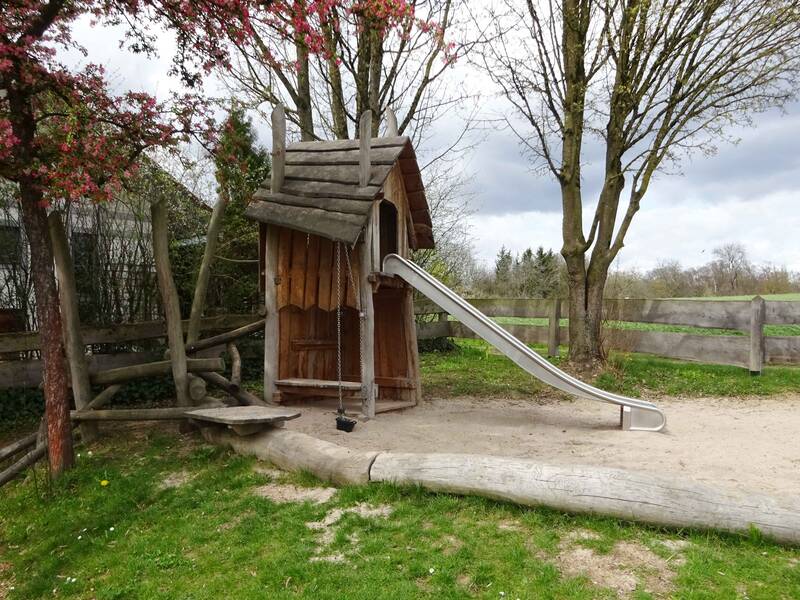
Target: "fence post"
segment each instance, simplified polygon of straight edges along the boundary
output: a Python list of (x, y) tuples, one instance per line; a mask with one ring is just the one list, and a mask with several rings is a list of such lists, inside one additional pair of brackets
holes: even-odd
[(765, 351), (764, 328), (766, 313), (766, 302), (761, 296), (757, 296), (752, 299), (751, 304), (750, 339), (750, 351), (749, 368), (751, 375), (757, 375), (761, 373), (763, 365)]
[(548, 357), (557, 357), (559, 354), (560, 328), (561, 298), (555, 297), (549, 308), (548, 339)]

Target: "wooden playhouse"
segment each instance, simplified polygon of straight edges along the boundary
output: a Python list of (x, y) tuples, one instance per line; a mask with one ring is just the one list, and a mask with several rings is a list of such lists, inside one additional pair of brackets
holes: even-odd
[(433, 247), (431, 220), (415, 153), (410, 138), (397, 135), (396, 121), (390, 113), (386, 137), (371, 138), (371, 115), (363, 114), (360, 125), (361, 140), (298, 142), (285, 147), (285, 119), (282, 107), (273, 111), (273, 160), (271, 181), (256, 193), (245, 214), (261, 223), (261, 269), (266, 311), (264, 381), (265, 399), (280, 402), (344, 396), (347, 408), (372, 418), (376, 413), (415, 405), (421, 396), (412, 289), (401, 279), (380, 272), (383, 258), (392, 252), (407, 258), (412, 250)]

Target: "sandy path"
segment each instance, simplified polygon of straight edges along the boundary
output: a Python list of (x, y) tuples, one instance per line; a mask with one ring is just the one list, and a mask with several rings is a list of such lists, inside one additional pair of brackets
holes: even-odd
[(358, 423), (354, 432), (348, 434), (335, 430), (333, 411), (310, 405), (302, 406), (303, 417), (288, 423), (288, 427), (350, 448), (395, 451), (477, 453), (531, 458), (544, 463), (597, 465), (643, 471), (679, 477), (726, 487), (785, 496), (798, 496), (800, 490), (800, 394), (766, 399), (661, 399), (656, 402), (667, 414), (667, 430), (661, 433), (623, 432), (617, 428), (618, 412), (613, 405), (578, 400), (537, 403), (528, 401), (468, 399), (429, 400), (413, 409), (379, 415), (375, 420)]

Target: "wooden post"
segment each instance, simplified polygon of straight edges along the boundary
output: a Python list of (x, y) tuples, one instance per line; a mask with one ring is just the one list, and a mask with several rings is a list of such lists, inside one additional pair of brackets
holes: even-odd
[(559, 354), (560, 332), (560, 324), (561, 302), (560, 298), (554, 298), (549, 310), (548, 337), (548, 357), (557, 357)]
[(764, 327), (766, 316), (766, 302), (761, 296), (757, 296), (751, 300), (750, 344), (749, 370), (752, 375), (757, 375), (761, 374), (764, 358), (765, 350)]
[(271, 154), (272, 158), (271, 169), (271, 192), (276, 193), (280, 192), (284, 181), (285, 161), (286, 124), (284, 107), (279, 104), (272, 112), (271, 116), (272, 136), (273, 149)]
[(187, 366), (185, 348), (178, 295), (172, 274), (169, 256), (168, 219), (167, 208), (165, 200), (157, 200), (151, 206), (153, 247), (154, 262), (165, 315), (173, 378), (176, 392), (177, 404), (182, 407), (191, 405), (188, 388)]
[(227, 343), (227, 350), (232, 364), (230, 382), (237, 389), (241, 386), (241, 357), (237, 347), (233, 342)]
[(414, 389), (412, 390), (414, 403), (419, 405), (421, 401), (421, 381), (419, 364), (418, 345), (416, 331), (416, 322), (414, 313), (413, 290), (410, 286), (406, 286), (404, 293), (404, 305), (403, 316), (405, 323), (406, 350), (408, 358), (408, 377), (414, 382)]
[(205, 307), (208, 288), (211, 272), (211, 267), (216, 251), (219, 234), (222, 227), (224, 214), (229, 200), (229, 194), (223, 190), (219, 195), (216, 203), (213, 208), (207, 231), (205, 248), (197, 276), (186, 336), (186, 344), (192, 344), (199, 339), (201, 317)]
[(276, 381), (279, 377), (278, 361), (279, 355), (279, 316), (277, 294), (278, 247), (279, 233), (277, 227), (273, 225), (267, 225), (266, 230), (265, 255), (265, 270), (264, 295), (265, 309), (264, 332), (264, 401), (271, 404), (277, 391)]
[(374, 312), (372, 288), (369, 278), (372, 246), (374, 242), (371, 225), (368, 221), (364, 236), (364, 241), (360, 247), (360, 255), (361, 267), (359, 271), (359, 288), (361, 312), (360, 316), (361, 336), (361, 354), (362, 410), (362, 414), (368, 418), (373, 418), (375, 414), (376, 389), (375, 384), (374, 328)]
[(368, 110), (361, 115), (359, 129), (359, 183), (360, 187), (365, 187), (369, 185), (371, 174), (371, 162), (370, 155), (372, 131), (372, 112)]
[[(80, 324), (79, 311), (74, 269), (61, 212), (55, 211), (48, 216), (49, 233), (52, 241), (65, 343), (65, 350), (70, 370), (72, 391), (76, 408), (81, 411), (90, 403), (92, 396), (91, 388)], [(81, 433), (84, 441), (89, 442), (96, 438), (98, 430), (96, 425), (89, 424), (81, 427)]]
[(386, 131), (385, 133), (387, 137), (395, 137), (399, 136), (398, 124), (396, 114), (390, 107), (385, 110), (386, 118)]

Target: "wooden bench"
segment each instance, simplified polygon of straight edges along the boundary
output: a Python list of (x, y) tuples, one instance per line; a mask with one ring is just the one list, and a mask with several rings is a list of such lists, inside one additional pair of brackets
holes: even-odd
[(187, 411), (186, 416), (195, 421), (215, 423), (225, 425), (239, 435), (245, 436), (254, 434), (262, 430), (267, 426), (282, 427), (287, 420), (298, 418), (302, 414), (298, 411), (284, 408), (257, 406), (238, 406), (240, 407), (208, 408)]

